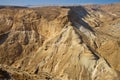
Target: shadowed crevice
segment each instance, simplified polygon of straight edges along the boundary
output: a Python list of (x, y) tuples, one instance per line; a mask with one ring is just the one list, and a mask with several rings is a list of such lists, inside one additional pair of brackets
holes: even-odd
[(0, 45), (4, 43), (8, 37), (9, 33), (10, 32), (0, 35)]
[(0, 80), (10, 80), (11, 78), (8, 72), (4, 70), (0, 69)]

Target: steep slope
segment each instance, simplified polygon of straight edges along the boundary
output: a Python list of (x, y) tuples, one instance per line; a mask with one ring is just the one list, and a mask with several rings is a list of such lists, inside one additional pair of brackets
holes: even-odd
[[(0, 79), (26, 80), (120, 80), (119, 76), (120, 74), (120, 63), (119, 58), (120, 58), (119, 54), (120, 50), (120, 36), (119, 27), (120, 21), (119, 23), (120, 16), (118, 10), (120, 9), (114, 5), (111, 6), (116, 8), (114, 15), (107, 11), (109, 8), (109, 4), (104, 10), (104, 5), (95, 9), (89, 8), (87, 4), (85, 7), (80, 6), (56, 7), (45, 7), (29, 8), (19, 7), (21, 8), (9, 7), (4, 7), (0, 8)], [(116, 5), (119, 6), (119, 4)]]

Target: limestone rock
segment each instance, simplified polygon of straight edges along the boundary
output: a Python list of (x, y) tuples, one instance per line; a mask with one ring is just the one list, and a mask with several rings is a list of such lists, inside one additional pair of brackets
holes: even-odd
[[(61, 6), (63, 7), (58, 6), (38, 7), (34, 8), (18, 7), (1, 7), (0, 10), (0, 79), (26, 80), (120, 80), (120, 63), (119, 58), (120, 58), (119, 54), (120, 50), (120, 21), (120, 4), (106, 5), (95, 5), (73, 6)], [(109, 9), (114, 8), (114, 12)]]

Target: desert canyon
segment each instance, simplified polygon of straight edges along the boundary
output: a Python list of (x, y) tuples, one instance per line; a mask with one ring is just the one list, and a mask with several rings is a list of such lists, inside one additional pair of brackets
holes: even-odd
[(66, 6), (54, 6), (32, 7), (30, 8), (26, 7), (10, 6), (0, 6), (0, 80), (120, 80), (120, 3), (113, 4), (98, 5)]

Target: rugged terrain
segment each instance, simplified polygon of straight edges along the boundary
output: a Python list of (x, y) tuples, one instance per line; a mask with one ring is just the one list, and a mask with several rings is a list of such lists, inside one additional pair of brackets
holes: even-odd
[(120, 3), (115, 4), (101, 5), (95, 5), (73, 6), (55, 6), (37, 7), (33, 8), (9, 6), (5, 7), (6, 6), (0, 6), (0, 80), (8, 79), (9, 80), (120, 80), (120, 23)]

